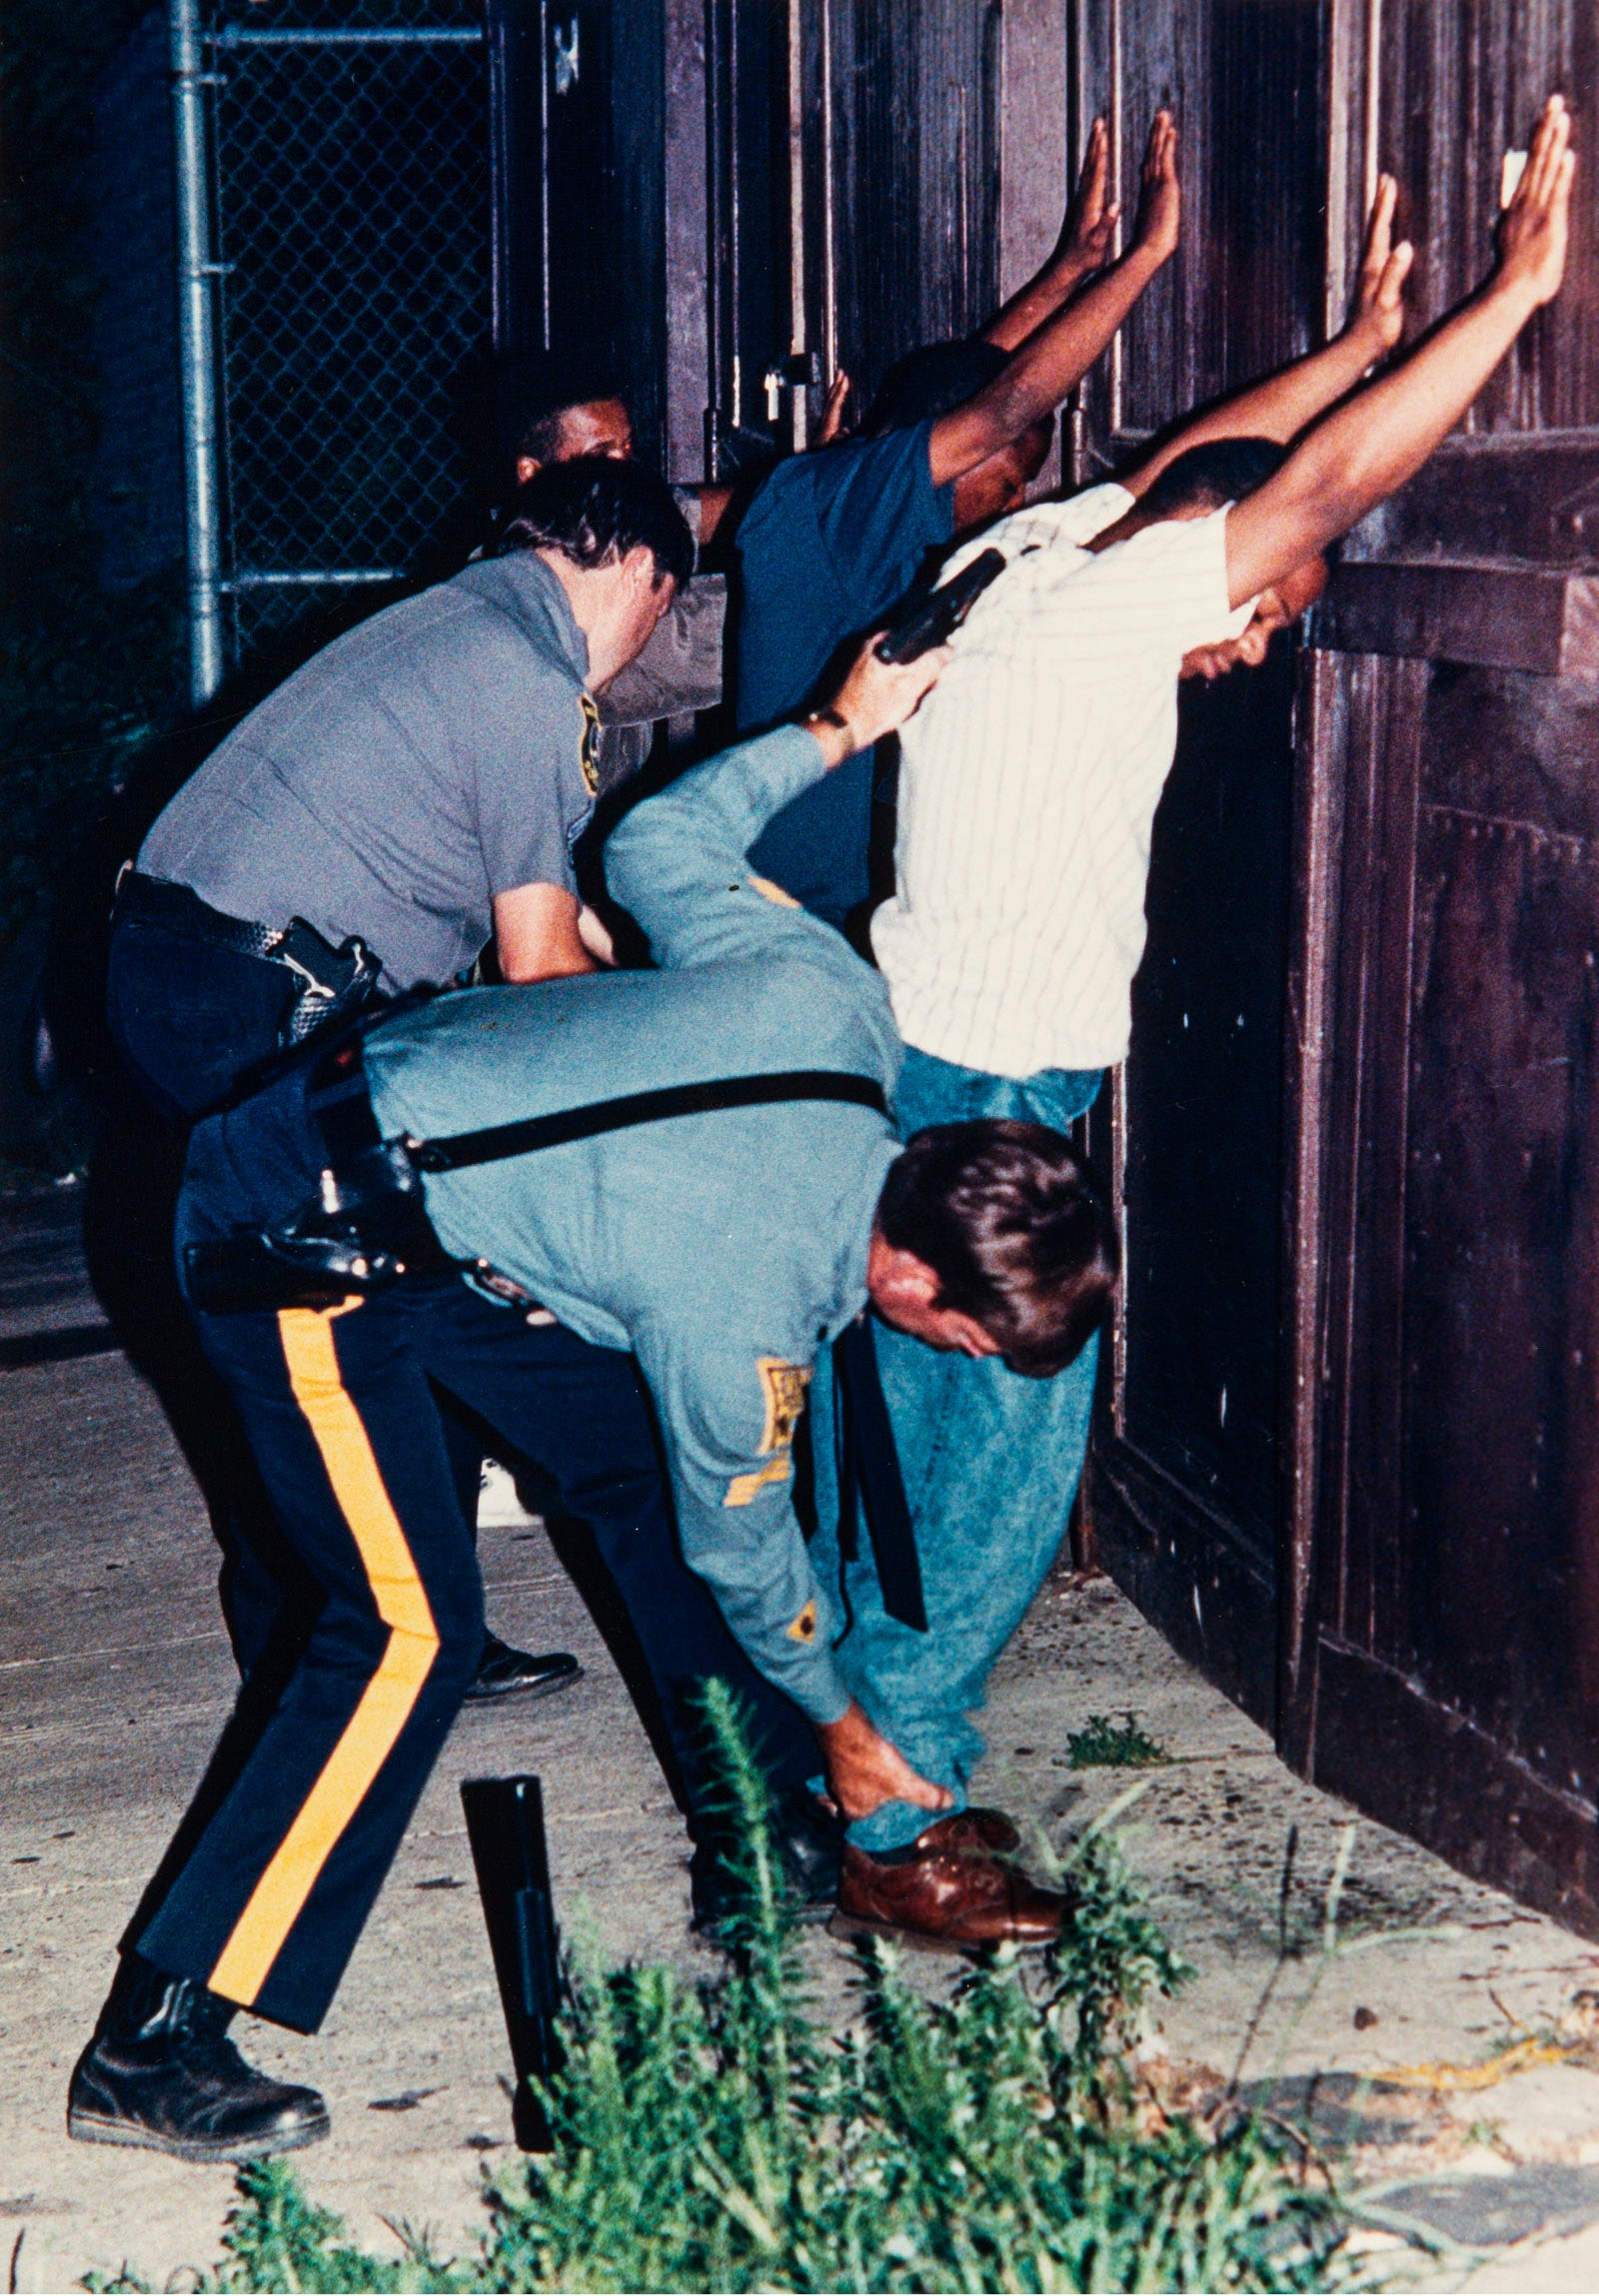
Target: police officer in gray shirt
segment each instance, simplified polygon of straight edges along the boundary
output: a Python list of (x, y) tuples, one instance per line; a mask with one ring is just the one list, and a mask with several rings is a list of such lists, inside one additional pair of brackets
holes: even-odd
[[(455, 979), (492, 939), (503, 977), (523, 983), (590, 970), (571, 855), (598, 790), (596, 693), (641, 651), (693, 566), (693, 543), (666, 484), (635, 464), (594, 457), (567, 461), (518, 490), (493, 558), (372, 617), (324, 649), (241, 722), (159, 816), (119, 888), (108, 975), (108, 1017), (119, 1052), (162, 1114), (188, 1120), (226, 1101), (252, 1073), (327, 1022), (382, 994)], [(241, 1671), (251, 1672), (280, 1621), (282, 1590), (230, 1497), (219, 1494), (231, 1558), (226, 1605)], [(549, 1691), (577, 1674), (567, 1653), (532, 1656), (489, 1636), (474, 1696)], [(452, 1421), (449, 1444), (463, 1510), (474, 1515), (482, 1454), (470, 1431)]]
[(664, 482), (634, 464), (596, 456), (551, 466), (518, 491), (494, 558), (373, 617), (323, 650), (246, 718), (157, 818), (120, 890), (111, 951), (108, 1016), (120, 1051), (159, 1107), (190, 1117), (223, 1101), (246, 1074), (362, 993), (452, 981), (492, 938), (502, 976), (518, 983), (586, 971), (596, 962), (583, 941), (571, 849), (594, 808), (599, 710), (594, 695), (641, 651), (693, 566), (693, 542)]

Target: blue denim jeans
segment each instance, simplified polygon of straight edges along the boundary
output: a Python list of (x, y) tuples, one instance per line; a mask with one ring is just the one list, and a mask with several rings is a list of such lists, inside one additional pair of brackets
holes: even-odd
[[(817, 1533), (812, 1552), (816, 1575), (843, 1627), (834, 1648), (847, 1683), (869, 1718), (924, 1777), (951, 1790), (958, 1809), (984, 1742), (969, 1716), (983, 1705), (989, 1671), (1037, 1593), (1065, 1534), (1086, 1444), (1097, 1354), (1093, 1341), (1064, 1373), (1045, 1381), (1018, 1376), (999, 1362), (941, 1353), (878, 1323), (873, 1337), (915, 1532), (928, 1625), (921, 1634), (884, 1613), (867, 1540), (851, 1563), (839, 1556), (830, 1379), (821, 1375), (812, 1383)], [(1094, 1102), (1102, 1073), (1051, 1070), (1017, 1081), (953, 1065), (908, 1048), (897, 1100), (902, 1131), (979, 1118), (1014, 1118), (1063, 1130)], [(850, 1840), (878, 1853), (907, 1844), (930, 1821), (926, 1812), (895, 1800), (849, 1827)]]

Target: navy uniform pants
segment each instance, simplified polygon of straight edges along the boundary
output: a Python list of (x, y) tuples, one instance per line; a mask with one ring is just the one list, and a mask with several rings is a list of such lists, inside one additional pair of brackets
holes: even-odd
[[(816, 1769), (814, 1736), (800, 1713), (753, 1670), (707, 1588), (682, 1562), (653, 1418), (634, 1359), (551, 1323), (532, 1324), (447, 1274), (329, 1309), (196, 1316), (201, 1342), (236, 1404), (280, 1528), (316, 1598), (310, 1630), (269, 1703), (254, 1675), (245, 1679), (239, 1715), (126, 1939), (153, 1964), (302, 2031), (319, 2026), (482, 1653), (483, 1611), (473, 1531), (456, 1495), (438, 1396), (455, 1399), (552, 1484), (566, 1514), (587, 1528), (628, 1610), (695, 1813), (704, 1803), (700, 1738), (688, 1694), (709, 1676), (725, 1679), (753, 1710), (754, 1737), (775, 1792), (800, 1784)], [(310, 1073), (303, 1063), (192, 1135), (178, 1217), (179, 1244), (248, 1224), (277, 1225), (314, 1195), (327, 1150), (306, 1102)]]
[[(108, 963), (107, 1016), (113, 1043), (159, 1121), (119, 1107), (96, 1162), (90, 1196), (97, 1234), (95, 1275), (123, 1341), (166, 1405), (210, 1507), (225, 1559), (222, 1590), (225, 1617), (241, 1677), (268, 1657), (288, 1607), (316, 1599), (263, 1499), (253, 1462), (239, 1442), (228, 1397), (216, 1391), (172, 1282), (171, 1227), (175, 1129), (223, 1100), (279, 1050), (280, 1030), (300, 984), (286, 967), (200, 943), (145, 917), (123, 914), (114, 925)], [(459, 1502), (470, 1520), (475, 1519), (484, 1450), (476, 1431), (446, 1410), (445, 1431)]]
[(478, 1663), (483, 1637), (482, 1595), (472, 1536), (458, 1503), (431, 1382), (459, 1398), (548, 1474), (570, 1513), (588, 1526), (634, 1620), (694, 1801), (701, 1793), (699, 1736), (685, 1698), (707, 1676), (722, 1676), (751, 1702), (773, 1783), (782, 1790), (815, 1770), (814, 1739), (800, 1715), (758, 1677), (732, 1639), (710, 1594), (680, 1561), (650, 1413), (632, 1358), (591, 1345), (559, 1325), (532, 1327), (448, 1277), (342, 1307), (199, 1318), (204, 1346), (234, 1395), (288, 1539), (323, 1593), (322, 1607), (292, 1676), (233, 1782), (168, 1878), (154, 1913), (129, 1941), (154, 1964), (303, 2032), (319, 2026)]

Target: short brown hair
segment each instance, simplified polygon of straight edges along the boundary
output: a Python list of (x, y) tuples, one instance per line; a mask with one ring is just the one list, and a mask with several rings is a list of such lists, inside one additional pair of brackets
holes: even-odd
[(1073, 1362), (1101, 1322), (1119, 1271), (1119, 1244), (1102, 1185), (1065, 1135), (1030, 1122), (996, 1119), (932, 1126), (913, 1135), (887, 1174), (877, 1209), (877, 1226), (888, 1245), (911, 1252), (937, 1274), (940, 1306), (968, 1314), (996, 1341), (1009, 1368), (1028, 1377), (1051, 1377)]
[(509, 506), (496, 543), (497, 556), (520, 550), (552, 549), (585, 571), (617, 562), (637, 547), (651, 550), (657, 578), (685, 584), (695, 570), (695, 545), (668, 483), (642, 464), (610, 457), (590, 456), (547, 464), (519, 487)]

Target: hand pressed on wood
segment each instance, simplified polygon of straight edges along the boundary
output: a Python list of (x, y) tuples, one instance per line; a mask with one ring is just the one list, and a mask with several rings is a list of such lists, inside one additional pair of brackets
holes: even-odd
[(1549, 96), (1517, 188), (1499, 220), (1497, 277), (1502, 283), (1522, 288), (1536, 306), (1549, 302), (1560, 289), (1566, 262), (1570, 201), (1577, 156), (1569, 148), (1571, 122), (1562, 95)]
[(1082, 166), (1063, 221), (1056, 252), (1056, 264), (1080, 278), (1108, 261), (1119, 205), (1106, 203), (1108, 164), (1108, 135), (1104, 118), (1095, 118), (1090, 132)]
[(1180, 190), (1177, 173), (1178, 133), (1170, 113), (1161, 109), (1151, 123), (1142, 169), (1140, 194), (1133, 246), (1163, 264), (1178, 246), (1180, 226)]
[(1404, 288), (1412, 267), (1414, 251), (1409, 240), (1392, 245), (1392, 226), (1397, 194), (1395, 178), (1384, 174), (1379, 180), (1367, 224), (1360, 271), (1347, 327), (1348, 334), (1363, 336), (1372, 361), (1395, 348), (1402, 337), (1405, 318)]

